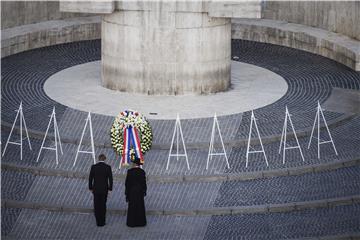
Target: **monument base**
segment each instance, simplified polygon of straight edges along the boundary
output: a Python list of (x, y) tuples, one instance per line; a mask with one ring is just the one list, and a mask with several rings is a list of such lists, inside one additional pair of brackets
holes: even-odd
[(231, 22), (229, 18), (217, 18), (209, 17), (207, 12), (182, 12), (174, 11), (163, 6), (164, 2), (159, 2), (147, 10), (121, 10), (104, 16), (102, 22), (102, 78), (103, 86), (110, 89), (132, 93), (142, 93), (152, 95), (179, 95), (188, 93), (205, 94), (226, 91), (230, 85), (231, 55)]

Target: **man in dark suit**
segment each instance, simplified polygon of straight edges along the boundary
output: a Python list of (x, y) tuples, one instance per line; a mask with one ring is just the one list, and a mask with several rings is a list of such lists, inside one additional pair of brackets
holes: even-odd
[(106, 210), (106, 204), (108, 193), (112, 191), (113, 181), (111, 166), (105, 163), (106, 157), (104, 154), (98, 156), (99, 162), (93, 165), (92, 165), (89, 177), (89, 190), (92, 191), (94, 199), (94, 209), (97, 226), (105, 226)]

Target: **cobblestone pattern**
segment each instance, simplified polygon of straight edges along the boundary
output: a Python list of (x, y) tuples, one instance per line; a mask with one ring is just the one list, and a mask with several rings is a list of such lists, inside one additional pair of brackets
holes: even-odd
[(318, 200), (323, 199), (337, 198), (347, 196), (356, 195), (360, 193), (360, 166), (353, 166), (355, 167), (344, 168), (333, 171), (328, 171), (316, 173), (311, 173), (297, 176), (277, 177), (266, 179), (262, 179), (247, 181), (228, 181), (223, 183), (220, 189), (214, 206), (218, 207), (233, 206), (244, 206), (286, 203)]
[[(335, 142), (339, 154), (337, 157), (330, 143), (321, 145), (321, 158), (317, 159), (317, 152), (316, 139), (314, 139), (310, 149), (307, 149), (309, 137), (299, 139), (305, 159), (304, 163), (297, 149), (287, 150), (285, 164), (282, 163), (282, 154), (278, 154), (279, 142), (275, 142), (264, 145), (270, 167), (266, 166), (264, 156), (260, 153), (250, 154), (248, 168), (246, 168), (246, 146), (242, 147), (226, 148), (229, 159), (231, 169), (227, 171), (224, 157), (214, 157), (209, 164), (209, 170), (205, 169), (208, 153), (208, 149), (192, 149), (187, 151), (191, 170), (187, 170), (185, 158), (180, 158), (177, 161), (175, 157), (170, 158), (169, 170), (166, 170), (166, 166), (169, 150), (152, 149), (144, 156), (146, 157), (144, 168), (149, 175), (203, 175), (216, 174), (225, 172), (238, 173), (254, 171), (262, 171), (295, 167), (325, 163), (334, 162), (341, 160), (350, 160), (359, 158), (360, 154), (358, 146), (360, 146), (360, 116), (337, 127), (331, 129), (331, 133)], [(45, 168), (77, 171), (88, 172), (93, 160), (91, 155), (80, 153), (75, 168), (73, 165), (78, 146), (73, 144), (63, 144), (64, 155), (59, 155), (59, 165), (56, 164), (54, 151), (44, 150), (40, 156), (44, 159), (39, 166)], [(20, 162), (19, 150), (18, 146), (9, 145), (7, 152), (3, 158), (3, 162), (15, 163), (21, 165), (36, 165), (36, 158), (42, 141), (32, 139), (33, 151), (29, 151), (26, 145), (24, 145), (24, 160)], [(113, 168), (115, 174), (122, 173), (124, 175), (126, 168), (118, 169), (120, 160), (111, 148), (95, 148), (96, 154), (105, 153), (108, 157), (108, 162)], [(323, 130), (321, 136), (322, 140), (328, 139), (327, 131)], [(8, 132), (3, 131), (2, 142), (6, 141)], [(297, 143), (293, 140), (288, 142), (288, 146), (293, 146)], [(81, 150), (90, 150), (89, 146), (82, 146)], [(46, 145), (55, 145), (47, 140)], [(254, 148), (260, 149), (259, 144)], [(14, 139), (19, 138), (15, 134)]]
[[(20, 191), (24, 187), (20, 186), (3, 186), (3, 199), (25, 200), (27, 202), (39, 203), (70, 206), (78, 206), (92, 208), (93, 204), (92, 194), (88, 190), (87, 180), (77, 179), (72, 179), (60, 177), (52, 177), (38, 176), (27, 194), (26, 198), (20, 199), (12, 194), (15, 190)], [(215, 183), (164, 183), (162, 184), (148, 183), (148, 193), (146, 197), (146, 205), (147, 209), (152, 210), (198, 209), (211, 207), (214, 204), (221, 182)], [(124, 182), (115, 182), (113, 190), (109, 196), (107, 205), (109, 208), (124, 209), (128, 208), (125, 199), (124, 190)], [(3, 171), (7, 174), (8, 171)]]
[[(30, 137), (32, 149), (31, 151), (29, 147), (26, 138), (25, 140), (25, 135), (23, 135), (24, 139), (23, 140), (23, 158), (24, 159), (20, 160), (20, 146), (11, 144), (8, 144), (5, 154), (2, 158), (2, 162), (6, 162), (19, 165), (28, 166), (39, 166), (43, 159), (45, 155), (41, 155), (38, 162), (36, 162), (38, 152), (41, 146), (42, 140), (31, 138)], [(10, 131), (2, 129), (1, 133), (1, 141), (2, 143), (1, 145), (2, 155), (4, 150), (6, 142), (10, 133)], [(19, 142), (21, 137), (14, 132), (11, 137), (11, 141)], [(45, 143), (48, 144), (48, 142)]]
[[(64, 155), (59, 154), (59, 165), (56, 164), (55, 156), (55, 151), (45, 150), (42, 151), (41, 156), (45, 160), (38, 164), (36, 162), (37, 155), (40, 149), (41, 141), (39, 145), (33, 144), (33, 151), (31, 151), (25, 146), (23, 151), (24, 157), (23, 161), (20, 160), (19, 146), (9, 145), (2, 162), (28, 166), (37, 166), (45, 168), (67, 170), (88, 172), (93, 162), (91, 154), (78, 153), (79, 155), (75, 166), (73, 166), (78, 145), (70, 144), (62, 144)], [(205, 170), (205, 166), (208, 152), (208, 150), (189, 150), (187, 151), (191, 169), (187, 171), (186, 159), (183, 157), (177, 161), (175, 157), (170, 158), (169, 171), (166, 170), (166, 166), (169, 150), (151, 150), (145, 155), (146, 161), (144, 168), (148, 174), (155, 175), (180, 175), (184, 174), (188, 175), (201, 174), (222, 173), (226, 167), (226, 162), (222, 159), (219, 161), (214, 161), (208, 171)], [(126, 170), (124, 167), (119, 169), (120, 158), (115, 155), (114, 151), (110, 148), (95, 148), (96, 155), (103, 153), (108, 157), (107, 163), (111, 165), (115, 174), (120, 173), (124, 174)], [(54, 143), (50, 141), (46, 141), (44, 146), (54, 146)], [(91, 150), (89, 146), (82, 146), (80, 150)], [(7, 136), (5, 132), (3, 138), (6, 142)], [(18, 136), (17, 135), (13, 135), (15, 140)], [(32, 143), (35, 140), (31, 139)]]
[[(146, 198), (146, 205), (149, 210), (204, 209), (215, 207), (246, 206), (274, 204), (320, 200), (326, 199), (346, 197), (360, 194), (360, 165), (351, 167), (330, 171), (295, 176), (277, 177), (266, 179), (262, 179), (247, 181), (229, 181), (221, 184), (221, 182), (187, 183), (148, 183), (148, 194)], [(26, 197), (21, 198), (15, 194), (24, 190), (24, 186), (15, 184), (3, 185), (2, 194), (2, 199), (19, 200), (24, 200), (28, 202), (70, 206), (92, 207), (92, 196), (88, 190), (87, 181), (80, 179), (72, 179), (60, 177), (54, 177), (38, 176), (34, 182)], [(108, 200), (108, 207), (113, 208), (127, 209), (127, 205), (125, 201), (124, 190), (124, 182), (115, 182), (114, 189)], [(9, 171), (3, 171), (8, 176), (14, 172)]]
[[(280, 99), (272, 104), (256, 110), (255, 114), (261, 126), (260, 133), (264, 136), (274, 134), (281, 134), (285, 106), (287, 105), (291, 114), (293, 114), (292, 119), (297, 130), (312, 126), (314, 118), (317, 101), (321, 103), (327, 99), (330, 94), (333, 87), (337, 87), (349, 89), (360, 89), (360, 73), (352, 70), (332, 60), (313, 54), (291, 48), (269, 44), (240, 40), (232, 40), (232, 55), (238, 57), (238, 61), (244, 62), (266, 68), (278, 74), (284, 78), (288, 85), (288, 92)], [(237, 134), (239, 138), (245, 137), (248, 132), (250, 119), (248, 111), (243, 117), (243, 122), (240, 127)], [(338, 117), (339, 113), (327, 112), (327, 120)]]
[(307, 210), (289, 213), (276, 213), (260, 214), (244, 215), (222, 216), (213, 216), (210, 222), (204, 239), (293, 239), (309, 237), (315, 237), (360, 233), (360, 204), (353, 204), (355, 205), (341, 206), (333, 208), (328, 208), (312, 210)]
[(24, 115), (27, 120), (27, 124), (29, 128), (42, 131), (46, 130), (47, 124), (53, 107), (56, 106), (57, 118), (61, 121), (61, 117), (66, 107), (50, 99), (44, 92), (43, 87), (46, 80), (52, 75), (59, 71), (75, 65), (100, 59), (100, 40), (93, 41), (84, 41), (58, 45), (42, 48), (32, 50), (2, 58), (1, 65), (2, 84), (1, 85), (2, 96), (1, 100), (2, 110), (2, 120), (7, 122), (12, 123), (17, 113), (13, 111), (18, 109), (21, 100), (23, 103)]
[[(26, 196), (32, 185), (36, 177), (30, 174), (11, 171), (1, 171), (1, 198), (4, 199), (25, 200)], [(1, 158), (2, 161), (6, 161), (10, 162), (14, 164), (32, 166), (38, 166), (43, 161), (43, 156), (40, 157), (38, 162), (35, 161), (37, 156), (35, 151), (30, 151), (28, 146), (26, 140), (24, 140), (23, 151), (23, 160), (20, 160), (20, 147), (18, 146), (9, 144), (6, 151), (5, 156)], [(21, 211), (20, 209), (12, 209), (2, 208), (1, 219), (1, 232), (2, 236), (8, 234), (12, 228), (13, 225), (16, 221)], [(33, 149), (37, 149), (41, 147), (41, 142), (33, 138), (31, 142)], [(6, 143), (9, 133), (8, 131), (3, 131), (2, 129), (1, 140), (2, 143)], [(11, 139), (11, 141), (17, 141), (21, 138), (15, 134)], [(1, 144), (2, 149), (1, 154), (3, 154), (5, 144)]]
[[(181, 120), (181, 123), (184, 136), (184, 141), (187, 143), (208, 143), (210, 140), (212, 124), (213, 124), (213, 118), (200, 118), (202, 119)], [(87, 113), (69, 108), (68, 107), (62, 117), (59, 127), (62, 135), (70, 139), (76, 139), (80, 140), (81, 134), (85, 124), (85, 120), (87, 116)], [(92, 114), (92, 119), (94, 134), (94, 142), (100, 145), (111, 145), (110, 136), (110, 129), (113, 122), (114, 118), (107, 116), (96, 114)], [(170, 146), (172, 136), (175, 124), (175, 120), (155, 120), (149, 119), (149, 121), (153, 131), (153, 144), (168, 144)], [(221, 131), (224, 141), (234, 140), (236, 131), (242, 120), (242, 113), (238, 114), (218, 117)], [(89, 142), (90, 137), (89, 135), (89, 131), (86, 131), (84, 139), (85, 142)]]
[(43, 211), (37, 211), (24, 209), (19, 219), (11, 232), (8, 236), (10, 238), (25, 239), (117, 239), (199, 239), (203, 239), (206, 229), (210, 217), (197, 217), (147, 216), (148, 225), (144, 228), (130, 228), (126, 227), (126, 216), (110, 215), (107, 216), (107, 225), (102, 228), (97, 228), (93, 214), (78, 214), (62, 213)]
[(1, 208), (1, 236), (5, 236), (9, 233), (10, 233), (17, 219), (21, 212), (21, 209), (9, 208)]
[[(255, 113), (261, 127), (260, 131), (262, 136), (268, 136), (281, 133), (285, 105), (288, 105), (290, 112), (294, 114), (293, 121), (298, 130), (311, 127), (314, 116), (317, 101), (323, 102), (330, 95), (332, 87), (338, 87), (354, 89), (359, 89), (360, 79), (360, 74), (340, 64), (320, 56), (289, 48), (259, 43), (237, 40), (232, 40), (232, 56), (238, 56), (240, 61), (264, 67), (284, 77), (289, 86), (288, 93), (275, 103), (256, 110)], [(59, 45), (33, 50), (7, 57), (2, 59), (2, 119), (7, 122), (12, 122), (20, 100), (24, 102), (25, 115), (28, 120), (28, 126), (32, 129), (44, 131), (47, 125), (48, 119), (47, 115), (51, 113), (52, 106), (56, 106), (61, 130), (64, 137), (79, 139), (84, 125), (84, 119), (85, 113), (61, 105), (47, 97), (43, 89), (43, 85), (47, 78), (56, 72), (71, 66), (100, 59), (100, 41), (96, 40)], [(222, 117), (221, 121), (224, 138), (247, 138), (250, 121), (250, 113), (246, 112), (243, 117), (244, 121), (241, 122), (241, 114)], [(212, 119), (187, 120), (183, 122), (184, 127), (186, 142), (203, 142), (209, 141)], [(152, 120), (154, 135), (154, 143), (168, 143), (171, 138), (174, 121), (164, 120)], [(113, 118), (94, 114), (94, 129), (97, 133), (95, 139), (100, 143), (109, 142), (108, 134)], [(339, 113), (326, 112), (328, 121), (341, 116)], [(69, 110), (64, 119), (63, 115), (65, 110)], [(238, 129), (235, 133), (234, 129)]]
[[(360, 135), (360, 117), (356, 117), (342, 125), (330, 130), (336, 146), (339, 155), (337, 156), (334, 151), (331, 144), (325, 144), (321, 145), (321, 158), (317, 159), (317, 143), (315, 137), (312, 141), (311, 149), (307, 149), (310, 136), (299, 139), (299, 143), (302, 148), (305, 160), (305, 162), (302, 161), (301, 156), (298, 149), (286, 150), (286, 160), (284, 165), (282, 162), (282, 154), (278, 153), (280, 141), (267, 144), (264, 147), (269, 163), (269, 167), (267, 167), (262, 153), (250, 154), (248, 168), (245, 167), (246, 157), (246, 151), (245, 147), (236, 147), (231, 150), (229, 160), (232, 167), (228, 172), (238, 173), (245, 171), (257, 171), (267, 169), (277, 169), (287, 167), (295, 167), (310, 164), (326, 163), (339, 160), (339, 159), (346, 160), (354, 159), (359, 157)], [(327, 131), (323, 130), (320, 135), (321, 141), (330, 140)], [(288, 146), (296, 146), (296, 140), (287, 141)], [(259, 146), (255, 146), (255, 150), (261, 150)]]
[(148, 226), (144, 228), (139, 228), (133, 229), (127, 228), (125, 224), (126, 216), (110, 215), (107, 216), (107, 225), (102, 228), (95, 228), (95, 220), (92, 214), (74, 214), (32, 210), (24, 209), (10, 234), (9, 233), (8, 238), (25, 239), (138, 239), (279, 239), (326, 236), (330, 235), (349, 234), (359, 233), (360, 229), (360, 204), (345, 206), (340, 206), (329, 209), (317, 209), (286, 213), (248, 214), (228, 216), (213, 216), (208, 227), (209, 217), (198, 217), (185, 216), (181, 217), (167, 216), (148, 216)]
[(24, 200), (25, 200), (27, 194), (30, 189), (31, 185), (35, 179), (35, 176), (31, 174), (27, 173), (18, 172), (12, 171), (2, 171), (1, 176), (1, 193), (2, 199)]
[[(256, 110), (255, 111), (262, 137), (281, 133), (285, 104), (289, 107), (296, 130), (312, 127), (317, 101), (324, 102), (331, 92), (332, 87), (359, 89), (360, 74), (333, 61), (316, 55), (284, 47), (238, 40), (233, 40), (233, 55), (238, 56), (240, 61), (266, 68), (282, 76), (287, 82), (289, 86), (287, 94), (275, 103)], [(47, 78), (58, 71), (79, 64), (100, 59), (100, 41), (96, 40), (52, 46), (16, 54), (2, 59), (2, 120), (11, 123), (14, 119), (19, 102), (23, 100), (25, 117), (29, 128), (36, 130), (45, 131), (52, 108), (56, 107), (61, 137), (79, 140), (85, 121), (86, 113), (71, 109), (55, 102), (46, 96), (43, 90), (43, 85)], [(359, 205), (352, 205), (331, 209), (311, 210), (294, 214), (265, 214), (252, 218), (248, 215), (213, 217), (206, 238), (215, 239), (237, 236), (265, 238), (266, 235), (278, 239), (282, 233), (290, 233), (285, 237), (314, 236), (328, 235), (358, 231), (359, 219), (354, 219), (354, 215), (359, 216)], [(329, 144), (322, 147), (322, 158), (317, 160), (315, 145), (309, 150), (304, 150), (308, 140), (300, 139), (307, 161), (303, 164), (296, 150), (287, 151), (287, 163), (282, 166), (281, 155), (277, 155), (278, 143), (267, 144), (265, 148), (269, 159), (270, 167), (266, 167), (263, 157), (259, 154), (250, 155), (249, 168), (245, 168), (245, 148), (227, 149), (232, 172), (254, 171), (299, 166), (306, 164), (326, 163), (332, 161), (359, 158), (360, 132), (360, 117), (331, 130), (340, 155), (336, 157)], [(10, 236), (22, 238), (53, 238), (65, 236), (79, 237), (122, 236), (129, 238), (134, 232), (125, 230), (115, 223), (108, 235), (93, 231), (94, 222), (87, 215), (44, 212), (23, 210)], [(55, 165), (55, 153), (46, 149), (42, 155), (40, 163), (35, 162), (41, 141), (32, 139), (34, 151), (24, 148), (24, 160), (20, 161), (18, 147), (10, 146), (2, 161), (19, 164), (69, 170), (88, 171), (92, 162), (90, 155), (80, 154), (76, 167), (72, 168), (77, 146), (73, 144), (63, 144), (65, 154), (61, 156), (59, 165)], [(204, 167), (207, 156), (207, 149), (188, 151), (191, 170), (187, 172), (184, 160), (171, 159), (170, 171), (164, 171), (169, 150), (152, 150), (146, 156), (146, 163), (144, 167), (148, 174), (211, 174), (224, 172), (225, 165), (222, 160), (212, 162), (208, 172)], [(167, 218), (151, 217), (155, 225), (141, 233), (139, 238), (167, 239), (183, 234), (186, 240), (205, 233), (208, 218), (172, 217)], [(226, 140), (247, 138), (250, 121), (250, 112), (218, 118)], [(186, 142), (209, 142), (212, 119), (182, 120)], [(93, 114), (93, 124), (96, 143), (101, 145), (109, 142), (108, 134), (113, 118), (99, 115)], [(169, 143), (172, 135), (174, 121), (164, 120), (151, 120), (154, 133), (154, 143)], [(4, 231), (8, 231), (19, 212), (7, 208), (5, 216)], [(119, 162), (111, 149), (97, 148), (96, 153), (104, 152), (109, 158), (109, 162), (115, 169)], [(73, 193), (81, 190), (76, 188), (77, 184), (70, 184), (71, 179), (64, 183), (52, 177), (54, 184), (65, 188), (68, 183)], [(325, 111), (327, 121), (334, 120), (343, 115)], [(159, 191), (158, 197), (170, 188), (168, 184), (160, 188), (153, 188), (154, 192)], [(31, 180), (19, 174), (16, 179), (24, 179), (24, 185), (30, 184)], [(167, 206), (172, 208), (176, 206), (186, 207), (186, 201)], [(70, 203), (80, 203), (80, 196), (72, 198)], [(1, 142), (5, 142), (8, 132), (3, 131)], [(245, 223), (246, 228), (231, 225)], [(41, 185), (35, 184), (31, 190), (39, 189)], [(91, 196), (87, 195), (87, 204), (91, 203)], [(271, 228), (269, 223), (275, 223), (276, 229)], [(112, 217), (118, 219), (125, 221), (123, 217)], [(42, 176), (36, 181), (45, 181)], [(124, 174), (124, 170), (114, 172)], [(226, 192), (226, 184), (221, 189)], [(153, 231), (154, 227), (161, 231)], [(194, 188), (200, 188), (201, 183)], [(35, 196), (41, 198), (47, 196)]]

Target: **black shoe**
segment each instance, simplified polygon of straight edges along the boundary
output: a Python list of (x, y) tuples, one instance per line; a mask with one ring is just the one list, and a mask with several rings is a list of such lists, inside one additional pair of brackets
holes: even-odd
[(105, 222), (104, 224), (97, 224), (98, 227), (102, 227), (105, 226)]

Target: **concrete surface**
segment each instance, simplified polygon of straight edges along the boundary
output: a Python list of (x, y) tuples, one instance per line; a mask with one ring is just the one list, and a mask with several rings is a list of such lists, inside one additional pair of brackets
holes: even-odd
[(360, 91), (358, 90), (346, 89), (338, 88), (334, 88), (332, 91), (330, 96), (324, 104), (323, 106), (326, 110), (347, 113), (360, 114)]
[(151, 95), (178, 95), (190, 93), (207, 94), (225, 91), (230, 87), (231, 26), (229, 18), (233, 17), (260, 18), (260, 1), (249, 2), (225, 1), (163, 1), (123, 0), (125, 1), (116, 1), (93, 2), (73, 1), (61, 3), (60, 7), (62, 11), (100, 13), (105, 14), (102, 21), (102, 77), (103, 85), (110, 89), (133, 93), (143, 93)]
[[(72, 67), (59, 72), (50, 77), (45, 83), (44, 88), (47, 95), (56, 101), (76, 109), (84, 111), (89, 111), (105, 115), (115, 116), (121, 111), (125, 109), (134, 109), (143, 113), (146, 117), (156, 119), (175, 119), (178, 112), (181, 118), (189, 118), (212, 117), (215, 112), (219, 115), (227, 115), (246, 111), (264, 106), (273, 103), (284, 95), (287, 90), (287, 84), (283, 78), (269, 70), (252, 65), (238, 62), (232, 62), (232, 86), (230, 91), (208, 95), (163, 96), (151, 96), (140, 94), (132, 94), (119, 92), (107, 89), (101, 86), (100, 73), (100, 62), (96, 61)], [(152, 115), (149, 113), (157, 113), (157, 115)]]
[(105, 15), (102, 21), (102, 75), (103, 85), (110, 89), (133, 93), (143, 93), (153, 95), (177, 95), (189, 93), (205, 94), (226, 91), (230, 85), (231, 33), (231, 26), (230, 19), (209, 17), (207, 13), (168, 11), (165, 3), (157, 3), (153, 10), (145, 11), (121, 10), (109, 15)]
[(279, 21), (263, 19), (258, 20), (252, 19), (232, 19), (232, 39), (240, 39), (268, 43), (290, 47), (322, 55), (341, 63), (357, 71), (360, 71), (360, 41), (347, 36), (321, 29), (298, 24), (283, 22), (285, 21)]
[(276, 20), (278, 20), (301, 24), (327, 30), (332, 32), (336, 32), (358, 40), (360, 40), (360, 1), (264, 1), (262, 8), (262, 18)]
[(51, 1), (1, 1), (1, 30), (6, 29), (24, 25), (26, 25), (48, 21), (55, 20), (63, 20), (72, 18), (89, 16), (93, 14), (85, 13), (82, 14), (78, 13), (68, 13), (59, 11), (59, 0), (55, 0)]
[(48, 46), (64, 43), (96, 39), (100, 38), (101, 32), (100, 16), (91, 16), (89, 17), (81, 17), (62, 20), (54, 20), (19, 26), (6, 29), (1, 31), (1, 57), (5, 57), (14, 54), (33, 49)]
[(115, 8), (115, 1), (111, 0), (103, 0), (101, 1), (60, 1), (59, 6), (59, 10), (62, 12), (66, 12), (85, 13), (104, 14), (108, 14), (113, 12)]

